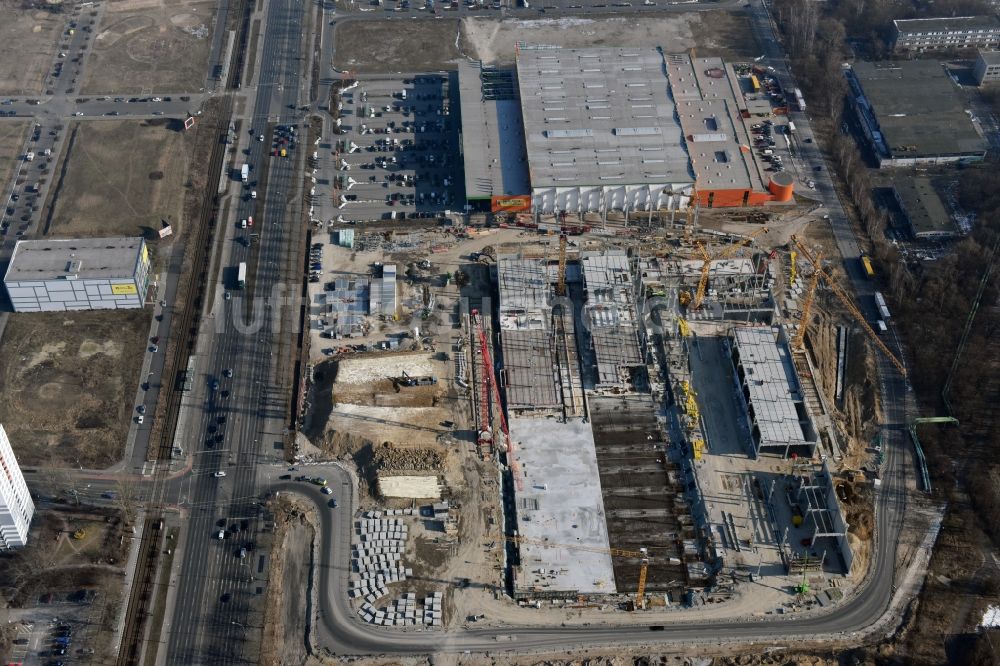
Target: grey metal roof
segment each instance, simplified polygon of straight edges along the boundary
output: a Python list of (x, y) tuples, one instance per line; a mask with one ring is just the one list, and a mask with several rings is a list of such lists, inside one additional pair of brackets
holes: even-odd
[(476, 61), (463, 61), (459, 68), (459, 81), (462, 141), (466, 195), (467, 199), (485, 199), (493, 196), (529, 194), (530, 186), (525, 158), (524, 135), (519, 102), (515, 99), (487, 99), (483, 94), (480, 63)]
[(65, 279), (108, 279), (133, 277), (144, 242), (141, 237), (114, 237), (58, 240), (23, 240), (17, 242), (5, 279), (6, 282), (19, 282), (35, 280)]
[(911, 61), (858, 62), (853, 65), (853, 73), (875, 115), (891, 156), (896, 159), (985, 153), (988, 144), (978, 133), (965, 111), (965, 104), (955, 85), (936, 61), (915, 60)]
[(674, 103), (669, 94), (662, 55), (654, 49), (633, 47), (576, 49), (521, 47), (518, 52), (517, 71), (532, 188), (685, 183), (693, 182)]
[(761, 445), (783, 443), (799, 444), (806, 441), (795, 403), (800, 400), (795, 389), (793, 369), (788, 347), (777, 341), (775, 332), (769, 327), (740, 327), (733, 330), (734, 343), (738, 351), (741, 364), (746, 374), (746, 381), (757, 424), (761, 434)]
[(942, 18), (904, 19), (893, 20), (894, 25), (901, 34), (963, 32), (975, 30), (1000, 30), (1000, 19), (994, 15)]
[(893, 186), (899, 200), (913, 231), (916, 235), (957, 233), (957, 229), (948, 212), (943, 201), (936, 191), (930, 178), (921, 177), (917, 178), (907, 178), (894, 179)]

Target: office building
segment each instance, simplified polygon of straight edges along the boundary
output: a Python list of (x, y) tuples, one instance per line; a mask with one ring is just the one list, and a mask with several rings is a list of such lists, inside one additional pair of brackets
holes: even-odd
[(993, 15), (982, 16), (894, 20), (893, 50), (900, 53), (973, 49), (995, 49), (1000, 47), (1000, 19)]
[(144, 305), (149, 278), (150, 262), (147, 248), (142, 237), (128, 238), (119, 237), (57, 240), (40, 240), (18, 241), (3, 281), (15, 312), (39, 312), (139, 308)]

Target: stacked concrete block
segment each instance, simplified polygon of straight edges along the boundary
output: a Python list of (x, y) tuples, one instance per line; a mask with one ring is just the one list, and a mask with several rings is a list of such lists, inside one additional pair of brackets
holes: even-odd
[(418, 601), (415, 592), (409, 592), (391, 602), (387, 606), (377, 609), (369, 602), (364, 603), (358, 610), (359, 616), (366, 622), (382, 626), (403, 627), (421, 625), (431, 627), (441, 627), (443, 622), (442, 596), (439, 591)]

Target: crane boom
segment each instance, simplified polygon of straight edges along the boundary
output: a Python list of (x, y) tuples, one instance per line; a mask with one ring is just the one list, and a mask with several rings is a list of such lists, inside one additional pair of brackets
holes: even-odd
[(508, 426), (501, 402), (498, 384), (486, 334), (478, 310), (473, 310), (471, 314), (479, 340), (484, 369), (482, 376), (482, 408), (480, 417), (482, 430), (479, 436), (480, 442), (492, 441), (492, 427), (489, 416), (489, 405), (491, 394), (494, 399), (502, 433), (515, 486), (518, 491), (523, 491), (523, 480), (520, 473), (520, 468), (515, 455), (515, 448), (509, 434)]
[(826, 283), (848, 311), (861, 326), (868, 336), (882, 352), (896, 367), (905, 378), (908, 374), (906, 368), (903, 364), (880, 338), (868, 323), (864, 316), (854, 304), (850, 297), (829, 274), (818, 265), (812, 252), (793, 236), (792, 240), (803, 255), (813, 263)]
[(793, 350), (800, 351), (804, 349), (804, 340), (812, 305), (820, 276), (819, 266), (820, 267), (821, 254), (815, 257), (814, 271), (810, 281), (803, 306), (799, 329), (793, 341)]
[(567, 246), (568, 240), (566, 234), (561, 234), (559, 241), (559, 257), (558, 272), (557, 295), (561, 296), (565, 296), (566, 292), (566, 274), (567, 252)]

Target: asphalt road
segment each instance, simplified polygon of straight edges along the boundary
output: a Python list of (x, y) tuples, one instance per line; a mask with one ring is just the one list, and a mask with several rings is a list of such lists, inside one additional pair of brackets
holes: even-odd
[[(260, 529), (257, 466), (281, 457), (273, 443), (282, 441), (284, 397), (276, 395), (274, 346), (287, 331), (275, 325), (270, 299), (279, 285), (291, 251), (285, 221), (287, 195), (295, 188), (293, 159), (272, 158), (266, 188), (256, 200), (242, 195), (249, 190), (237, 182), (229, 188), (240, 193), (231, 200), (235, 214), (226, 224), (254, 216), (254, 227), (239, 231), (240, 236), (260, 235), (252, 244), (231, 243), (221, 277), (231, 288), (235, 279), (233, 267), (245, 261), (249, 269), (249, 288), (229, 300), (217, 298), (213, 312), (216, 326), (200, 367), (206, 371), (201, 386), (205, 399), (202, 408), (189, 418), (189, 437), (196, 461), (186, 493), (192, 505), (176, 603), (168, 638), (167, 662), (173, 664), (224, 664), (249, 662), (247, 634), (260, 628), (258, 569), (253, 557), (239, 558), (239, 549), (255, 543)], [(252, 167), (251, 180), (261, 179), (269, 145), (255, 139), (270, 121), (288, 122), (280, 115), (298, 102), (301, 63), (299, 55), (304, 5), (292, 0), (276, 0), (268, 4), (260, 57), (260, 73), (251, 115), (243, 117), (242, 132), (250, 154), (239, 157)], [(246, 528), (226, 539), (217, 539), (218, 529), (231, 529), (235, 524)], [(244, 316), (243, 307), (252, 308), (255, 317)], [(255, 137), (246, 142), (248, 129), (255, 129)], [(223, 479), (213, 476), (218, 470), (227, 472)]]

